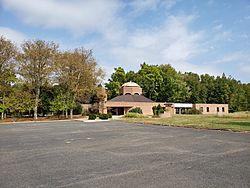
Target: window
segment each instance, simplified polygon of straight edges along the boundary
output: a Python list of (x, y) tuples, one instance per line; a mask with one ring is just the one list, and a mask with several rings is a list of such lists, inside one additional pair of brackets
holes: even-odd
[(225, 110), (223, 106), (222, 108), (222, 112), (225, 112)]
[(203, 107), (200, 107), (200, 112), (203, 112)]
[(207, 107), (207, 112), (209, 112), (209, 107)]
[(217, 107), (217, 112), (219, 112), (219, 107)]

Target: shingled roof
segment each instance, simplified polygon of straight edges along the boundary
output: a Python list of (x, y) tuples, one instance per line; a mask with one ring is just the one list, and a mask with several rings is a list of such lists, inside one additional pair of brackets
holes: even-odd
[(108, 101), (117, 102), (153, 102), (152, 100), (145, 97), (141, 95), (122, 95), (118, 96)]

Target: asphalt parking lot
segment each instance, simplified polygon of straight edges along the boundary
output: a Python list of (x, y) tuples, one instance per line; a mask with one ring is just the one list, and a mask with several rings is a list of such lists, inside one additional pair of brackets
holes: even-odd
[(183, 187), (187, 188), (206, 187), (232, 187), (236, 188), (245, 187), (250, 188), (250, 134), (208, 130), (201, 130), (189, 128), (183, 128), (165, 127), (153, 125), (132, 124), (115, 121), (92, 123), (87, 123), (76, 121), (67, 122), (37, 123), (0, 124), (0, 187), (6, 188), (33, 187), (130, 187), (138, 187)]

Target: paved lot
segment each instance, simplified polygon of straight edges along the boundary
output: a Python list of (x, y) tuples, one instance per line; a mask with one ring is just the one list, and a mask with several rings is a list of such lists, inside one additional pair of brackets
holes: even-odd
[(22, 187), (116, 187), (182, 187), (186, 188), (205, 187), (232, 187), (236, 188), (245, 187), (250, 187), (250, 134), (226, 132), (155, 126), (151, 125), (128, 124), (116, 121), (92, 123), (86, 123), (74, 121), (70, 122), (34, 123), (7, 125), (0, 125), (0, 187), (11, 187), (15, 188)]

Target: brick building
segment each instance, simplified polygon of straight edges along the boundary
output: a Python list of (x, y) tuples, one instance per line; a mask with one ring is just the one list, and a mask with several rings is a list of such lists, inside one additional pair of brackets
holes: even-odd
[[(144, 115), (153, 115), (152, 107), (160, 104), (167, 111), (162, 115), (168, 117), (174, 114), (183, 114), (187, 110), (193, 108), (200, 110), (202, 114), (219, 115), (228, 114), (228, 104), (200, 104), (182, 103), (160, 102), (155, 102), (149, 99), (142, 95), (142, 88), (137, 84), (133, 82), (127, 82), (122, 85), (120, 91), (120, 95), (112, 99), (107, 101), (106, 97), (104, 97), (104, 101), (100, 102), (99, 107), (99, 113), (111, 113), (114, 115), (123, 115), (132, 109), (138, 107), (142, 109)], [(88, 108), (91, 108), (91, 105), (88, 105)], [(96, 108), (96, 106), (92, 106)]]
[(159, 103), (155, 102), (150, 99), (147, 98), (142, 95), (142, 88), (137, 84), (133, 82), (127, 82), (122, 85), (120, 91), (120, 95), (112, 99), (107, 101), (105, 104), (105, 111), (106, 111), (115, 115), (123, 115), (127, 113), (130, 110), (137, 107), (141, 108), (143, 112), (143, 114), (148, 115), (153, 115), (152, 107), (155, 106), (159, 104), (164, 107), (165, 107), (164, 103)]

